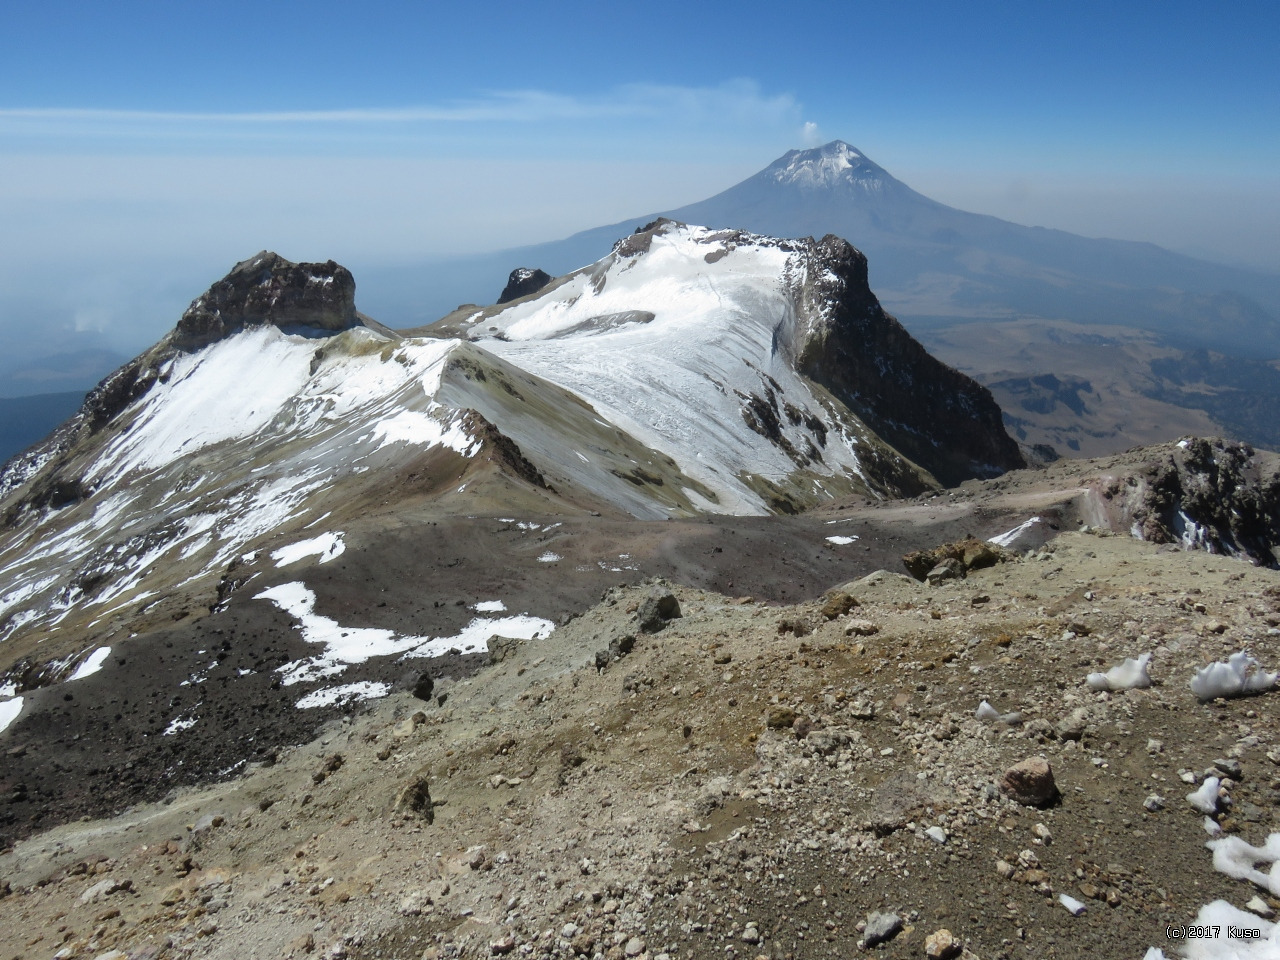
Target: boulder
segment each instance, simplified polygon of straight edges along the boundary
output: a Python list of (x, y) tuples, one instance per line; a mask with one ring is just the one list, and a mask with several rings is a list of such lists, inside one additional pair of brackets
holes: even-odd
[(648, 633), (655, 633), (663, 629), (668, 621), (682, 617), (679, 602), (671, 591), (656, 587), (641, 601), (637, 611), (640, 629)]
[(416, 816), (426, 820), (429, 825), (434, 819), (433, 802), (430, 796), (428, 782), (425, 777), (419, 776), (409, 781), (398, 791), (394, 804), (395, 812), (408, 816)]
[(1044, 757), (1033, 757), (1022, 761), (1006, 770), (1002, 776), (999, 785), (1001, 792), (1011, 799), (1025, 806), (1039, 807), (1046, 806), (1058, 797), (1058, 791), (1050, 765)]

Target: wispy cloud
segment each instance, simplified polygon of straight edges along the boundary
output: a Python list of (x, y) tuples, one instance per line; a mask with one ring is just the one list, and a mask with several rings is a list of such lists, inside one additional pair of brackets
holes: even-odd
[(790, 94), (765, 94), (753, 80), (734, 80), (710, 88), (630, 83), (596, 96), (567, 95), (543, 90), (490, 91), (476, 97), (446, 103), (396, 107), (216, 112), (114, 109), (0, 107), (0, 130), (12, 135), (150, 136), (167, 134), (180, 136), (194, 129), (231, 135), (258, 127), (334, 128), (392, 126), (404, 127), (461, 124), (533, 124), (563, 121), (624, 120), (662, 120), (680, 122), (721, 121), (783, 123), (798, 115), (799, 105)]

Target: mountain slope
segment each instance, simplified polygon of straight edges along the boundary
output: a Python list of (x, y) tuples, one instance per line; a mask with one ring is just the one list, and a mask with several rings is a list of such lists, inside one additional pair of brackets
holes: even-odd
[(152, 622), (182, 611), (226, 576), (229, 589), (250, 574), (233, 572), (263, 545), (322, 536), (334, 547), (347, 525), (378, 515), (393, 517), (411, 501), (441, 502), (453, 516), (523, 502), (539, 509), (606, 510), (643, 519), (794, 511), (850, 494), (901, 495), (1022, 465), (987, 391), (933, 360), (881, 309), (866, 285), (865, 260), (840, 240), (792, 242), (662, 222), (623, 241), (611, 255), (534, 295), (458, 318), (419, 336), (403, 337), (357, 314), (351, 275), (337, 264), (293, 264), (267, 252), (244, 262), (194, 302), (170, 336), (102, 382), (76, 417), (0, 473), (0, 639), (25, 653), (56, 630), (70, 636), (144, 615)]

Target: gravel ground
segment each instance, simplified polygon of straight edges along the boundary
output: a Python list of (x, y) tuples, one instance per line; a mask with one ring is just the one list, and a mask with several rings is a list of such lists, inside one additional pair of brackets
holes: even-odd
[[(1187, 687), (1196, 668), (1245, 648), (1270, 668), (1280, 667), (1280, 574), (1216, 556), (1170, 551), (1118, 537), (1067, 533), (1032, 554), (933, 587), (884, 571), (786, 605), (698, 587), (645, 583), (611, 588), (548, 637), (507, 646), (500, 661), (440, 683), (428, 702), (402, 690), (347, 715), (334, 714), (314, 740), (273, 750), (219, 783), (180, 788), (105, 820), (73, 822), (32, 835), (0, 858), (0, 957), (482, 957), (801, 958), (874, 953), (894, 957), (935, 956), (1140, 958), (1153, 945), (1175, 954), (1166, 926), (1193, 921), (1199, 906), (1215, 897), (1274, 911), (1280, 900), (1213, 870), (1202, 816), (1185, 799), (1209, 770), (1227, 778), (1220, 828), (1260, 845), (1274, 825), (1280, 794), (1280, 693), (1200, 704)], [(1058, 794), (1044, 807), (1022, 805), (1000, 790), (1004, 771), (1039, 756), (1050, 766)], [(1150, 652), (1153, 687), (1121, 692), (1091, 692), (1084, 676)], [(640, 629), (651, 591), (673, 591), (683, 613), (652, 634)], [(1018, 723), (974, 717), (982, 699)], [(5, 750), (46, 750), (9, 732)], [(1057, 901), (1061, 893), (1084, 903), (1077, 917)]]

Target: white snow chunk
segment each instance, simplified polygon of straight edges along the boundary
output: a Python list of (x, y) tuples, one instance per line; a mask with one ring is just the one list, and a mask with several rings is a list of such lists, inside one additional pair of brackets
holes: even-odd
[(975, 717), (980, 720), (989, 721), (994, 721), (1000, 718), (999, 712), (988, 701), (984, 699), (975, 712)]
[[(1237, 836), (1228, 836), (1206, 842), (1206, 846), (1213, 851), (1213, 865), (1216, 870), (1234, 879), (1250, 881), (1275, 896), (1280, 896), (1280, 831), (1269, 835), (1264, 847), (1255, 847)], [(1256, 864), (1272, 864), (1270, 871), (1265, 873), (1256, 868)]]
[(315, 691), (296, 702), (295, 706), (304, 709), (330, 705), (349, 699), (360, 700), (376, 699), (389, 695), (391, 688), (388, 683), (363, 681)]
[(12, 682), (0, 684), (0, 698), (5, 698), (5, 699), (13, 697), (17, 691), (16, 683)]
[(493, 600), (491, 601), (482, 601), (475, 604), (474, 609), (478, 612), (484, 612), (488, 613), (503, 612), (507, 609), (504, 602), (500, 600)]
[(1218, 808), (1220, 779), (1216, 777), (1208, 777), (1197, 790), (1187, 795), (1188, 802), (1197, 809), (1206, 814), (1214, 814)]
[(1151, 686), (1151, 680), (1148, 673), (1148, 667), (1151, 657), (1150, 653), (1140, 655), (1137, 659), (1127, 658), (1120, 664), (1103, 673), (1099, 672), (1089, 674), (1086, 680), (1089, 689), (1097, 691), (1116, 691), (1137, 688), (1146, 688)]
[(443, 445), (465, 456), (470, 456), (479, 445), (479, 441), (469, 436), (460, 425), (441, 423), (426, 413), (413, 410), (403, 410), (375, 424), (373, 438), (380, 441), (378, 449), (396, 443), (405, 443), (434, 446)]
[(1209, 816), (1204, 816), (1202, 823), (1204, 830), (1212, 837), (1218, 837), (1222, 835), (1223, 831), (1221, 825), (1219, 824)]
[[(1267, 921), (1245, 912), (1223, 900), (1215, 900), (1201, 907), (1195, 922), (1197, 926), (1211, 928), (1216, 935), (1211, 938), (1187, 939), (1182, 955), (1188, 960), (1276, 960), (1280, 955), (1280, 924)], [(1259, 931), (1259, 939), (1246, 939), (1230, 936), (1231, 928)]]
[(315, 612), (316, 594), (300, 582), (290, 582), (273, 587), (256, 594), (255, 599), (269, 600), (297, 620), (304, 640), (309, 643), (322, 644), (325, 650), (315, 656), (287, 664), (279, 669), (285, 685), (328, 677), (342, 673), (349, 665), (362, 663), (373, 657), (400, 654), (417, 657), (435, 657), (454, 649), (464, 653), (483, 651), (491, 637), (500, 635), (520, 639), (531, 639), (541, 635), (550, 635), (555, 626), (552, 621), (524, 615), (499, 618), (475, 618), (457, 635), (444, 637), (400, 636), (390, 630), (377, 628), (347, 627)]
[(527, 615), (520, 615), (493, 619), (485, 618), (475, 618), (456, 635), (436, 638), (406, 654), (407, 657), (435, 657), (454, 649), (466, 653), (481, 651), (487, 648), (488, 640), (496, 636), (527, 640), (550, 635), (556, 626), (552, 621)]
[(1037, 528), (1044, 523), (1041, 517), (1035, 516), (1012, 529), (988, 539), (989, 542), (1006, 549), (1017, 550), (1039, 545), (1042, 537), (1032, 535), (1037, 533)]
[(276, 561), (277, 568), (291, 564), (310, 556), (319, 556), (319, 563), (326, 563), (341, 555), (345, 550), (342, 531), (321, 534), (316, 537), (280, 548), (271, 553), (271, 558)]
[(1258, 661), (1243, 650), (1231, 655), (1226, 662), (1217, 662), (1210, 664), (1198, 671), (1190, 684), (1192, 692), (1203, 702), (1221, 697), (1226, 698), (1242, 697), (1265, 692), (1276, 688), (1277, 673), (1264, 671)]
[(825, 538), (827, 542), (837, 545), (847, 545), (854, 542), (859, 538), (856, 536), (829, 536)]
[(546, 551), (537, 558), (538, 562), (549, 563), (557, 562), (563, 559), (562, 556), (548, 550)]
[(19, 715), (23, 706), (24, 698), (20, 696), (6, 701), (0, 702), (0, 732), (3, 732)]
[(1085, 904), (1078, 900), (1064, 893), (1059, 895), (1058, 899), (1062, 906), (1070, 912), (1074, 916), (1080, 916), (1085, 912), (1086, 908)]
[(96, 649), (82, 662), (68, 679), (68, 682), (85, 678), (99, 671), (111, 652), (111, 646), (104, 646)]
[(172, 736), (176, 734), (192, 727), (197, 723), (197, 719), (192, 717), (188, 718), (184, 717), (178, 717), (171, 721), (163, 732), (162, 736)]

